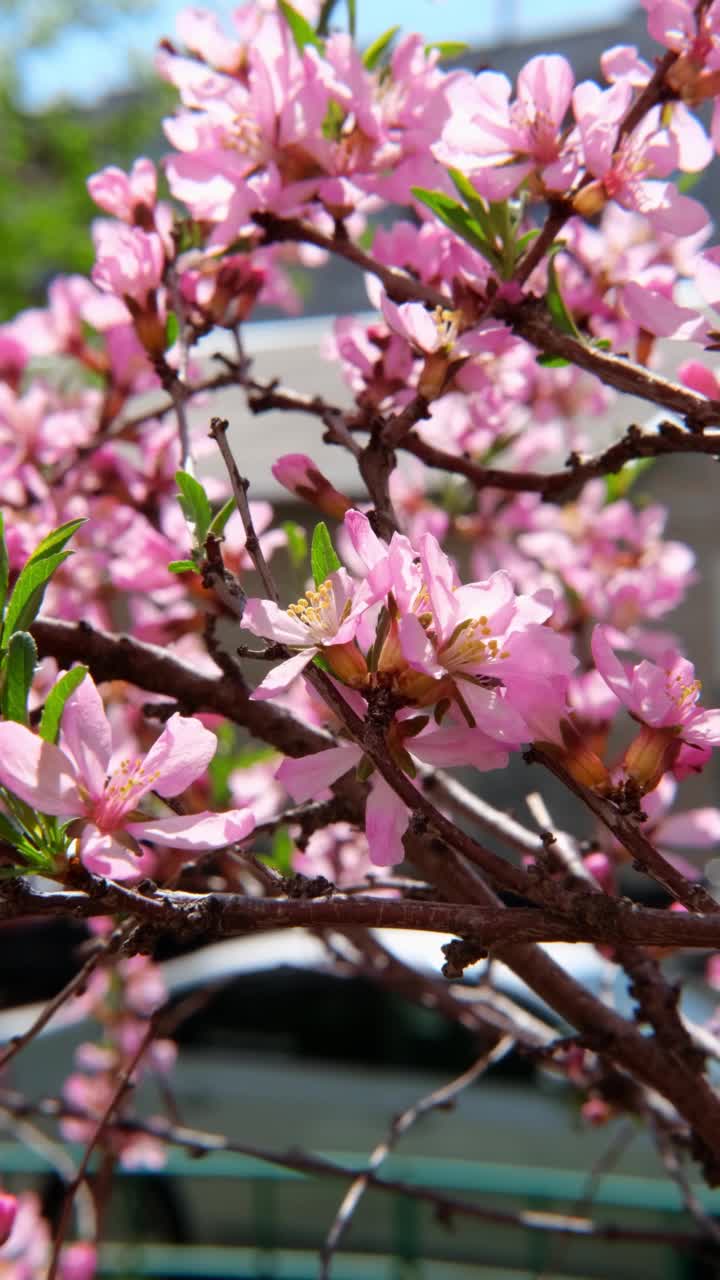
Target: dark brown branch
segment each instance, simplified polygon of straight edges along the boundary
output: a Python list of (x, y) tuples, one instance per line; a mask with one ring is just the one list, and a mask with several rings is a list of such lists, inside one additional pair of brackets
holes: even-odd
[(693, 430), (720, 424), (720, 402), (708, 399), (620, 356), (599, 350), (582, 341), (555, 328), (542, 300), (528, 297), (517, 303), (501, 300), (494, 307), (495, 314), (512, 328), (514, 332), (545, 354), (561, 357), (575, 366), (595, 375), (606, 385), (659, 406), (684, 418)]
[[(509, 492), (537, 492), (547, 499), (567, 501), (575, 498), (587, 481), (596, 477), (616, 473), (628, 462), (682, 453), (699, 453), (715, 457), (720, 455), (720, 431), (711, 433), (692, 431), (671, 421), (661, 422), (652, 433), (632, 424), (621, 438), (596, 455), (585, 459), (572, 454), (563, 470), (554, 472), (511, 471), (501, 468), (484, 466), (467, 456), (447, 453), (405, 429), (405, 417), (395, 446), (413, 455), (430, 467), (463, 476), (477, 489), (494, 488)], [(259, 389), (257, 397), (250, 397), (250, 406), (254, 412), (276, 409), (303, 412), (322, 419), (344, 420), (354, 429), (370, 430), (372, 424), (318, 397), (313, 397), (286, 387), (253, 383)], [(685, 388), (668, 383), (682, 396), (683, 413), (691, 413), (692, 418), (711, 402), (688, 390), (689, 402), (685, 397)], [(626, 376), (638, 368), (626, 361), (619, 361)], [(403, 417), (399, 416), (386, 422), (385, 431)], [(653, 381), (656, 376), (640, 369)], [(415, 413), (411, 426), (420, 419)], [(716, 419), (720, 427), (720, 408)]]
[(251, 701), (249, 694), (237, 681), (227, 676), (208, 676), (176, 657), (166, 649), (123, 636), (97, 630), (84, 623), (72, 623), (43, 619), (34, 624), (32, 630), (41, 657), (54, 656), (66, 668), (77, 662), (86, 663), (96, 681), (124, 680), (138, 687), (174, 700), (185, 712), (202, 711), (215, 712), (244, 727), (255, 736), (291, 756), (300, 756), (326, 749), (336, 744), (332, 736), (301, 721), (270, 702)]
[(652, 458), (681, 453), (699, 453), (716, 457), (720, 454), (720, 432), (707, 433), (693, 432), (669, 421), (660, 424), (655, 432), (643, 431), (634, 424), (628, 427), (623, 437), (595, 456), (583, 460), (577, 455), (572, 455), (565, 470), (550, 473), (513, 471), (485, 466), (465, 456), (446, 453), (414, 435), (405, 438), (399, 447), (412, 454), (428, 466), (464, 476), (476, 489), (495, 488), (511, 493), (536, 492), (549, 500), (566, 501), (574, 499), (588, 480), (600, 476), (617, 473), (626, 463), (643, 458)]
[(637, 822), (623, 814), (611, 800), (597, 794), (575, 780), (565, 767), (549, 753), (540, 749), (532, 748), (528, 757), (539, 761), (562, 781), (565, 786), (581, 799), (586, 806), (633, 856), (639, 869), (651, 876), (691, 911), (715, 914), (720, 913), (720, 904), (700, 885), (692, 883), (665, 858), (645, 836)]
[(477, 906), (446, 902), (359, 896), (285, 897), (260, 898), (227, 892), (200, 894), (154, 888), (149, 892), (132, 891), (84, 872), (89, 892), (70, 889), (42, 892), (30, 888), (25, 881), (8, 881), (0, 893), (0, 920), (53, 916), (85, 918), (112, 913), (141, 921), (146, 936), (169, 934), (200, 937), (203, 942), (261, 931), (299, 927), (315, 929), (357, 926), (445, 933), (470, 938), (482, 948), (503, 951), (521, 942), (590, 942), (607, 946), (637, 945), (708, 950), (720, 949), (720, 912), (713, 915), (645, 908), (598, 893), (579, 893), (566, 897), (566, 913), (534, 907)]
[(267, 212), (254, 214), (254, 221), (264, 230), (266, 243), (285, 242), (307, 243), (312, 244), (347, 260), (360, 269), (376, 276), (382, 283), (389, 297), (396, 302), (421, 301), (433, 307), (447, 307), (450, 300), (447, 295), (395, 268), (385, 266), (361, 249), (351, 239), (325, 235), (312, 225), (297, 219), (284, 219)]

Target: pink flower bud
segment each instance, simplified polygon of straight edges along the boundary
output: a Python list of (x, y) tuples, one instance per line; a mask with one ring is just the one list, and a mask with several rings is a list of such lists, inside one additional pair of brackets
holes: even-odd
[(591, 1097), (581, 1106), (581, 1113), (584, 1120), (595, 1127), (599, 1127), (605, 1125), (612, 1118), (613, 1110), (611, 1106), (603, 1099), (599, 1097)]
[(310, 503), (332, 518), (341, 520), (352, 507), (351, 501), (336, 489), (318, 469), (311, 458), (303, 454), (283, 455), (273, 466), (272, 471), (277, 481), (292, 493)]
[(8, 1239), (12, 1231), (14, 1225), (17, 1212), (18, 1204), (17, 1198), (12, 1194), (5, 1192), (0, 1192), (0, 1244), (4, 1244)]

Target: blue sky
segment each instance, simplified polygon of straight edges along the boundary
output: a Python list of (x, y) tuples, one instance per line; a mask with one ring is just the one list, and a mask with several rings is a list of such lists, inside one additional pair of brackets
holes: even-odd
[[(475, 45), (492, 44), (501, 39), (533, 37), (622, 20), (633, 6), (631, 0), (605, 0), (601, 8), (580, 5), (577, 0), (477, 0), (398, 0), (357, 0), (359, 39), (364, 45), (391, 24), (401, 24), (405, 30), (420, 30), (430, 39), (470, 39)], [(52, 50), (31, 53), (24, 56), (21, 68), (24, 102), (32, 108), (40, 108), (60, 95), (78, 102), (89, 105), (107, 92), (122, 89), (132, 78), (133, 63), (149, 56), (161, 35), (173, 35), (175, 14), (184, 6), (176, 0), (158, 0), (141, 16), (120, 19), (102, 35), (86, 31), (70, 30)], [(204, 6), (227, 16), (235, 6), (228, 0), (205, 0)]]

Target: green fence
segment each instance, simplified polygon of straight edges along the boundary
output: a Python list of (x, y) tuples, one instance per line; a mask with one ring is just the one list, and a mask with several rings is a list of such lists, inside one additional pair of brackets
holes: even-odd
[[(587, 1176), (578, 1172), (449, 1159), (392, 1157), (383, 1165), (382, 1176), (463, 1198), (500, 1214), (524, 1214), (540, 1223), (553, 1214), (575, 1215), (577, 1235), (561, 1235), (524, 1226), (519, 1215), (514, 1225), (459, 1217), (451, 1224), (438, 1222), (431, 1206), (402, 1195), (369, 1190), (333, 1265), (333, 1280), (530, 1280), (542, 1273), (543, 1280), (687, 1280), (712, 1274), (713, 1262), (672, 1244), (612, 1242), (593, 1239), (583, 1224), (586, 1213), (601, 1223), (633, 1228), (693, 1234), (678, 1186), (668, 1180), (620, 1175), (604, 1176), (593, 1191), (592, 1208), (581, 1203)], [(118, 1181), (117, 1203), (109, 1224), (113, 1239), (102, 1249), (101, 1272), (109, 1277), (190, 1277), (206, 1280), (316, 1280), (319, 1248), (346, 1186), (341, 1180), (315, 1178), (226, 1152), (197, 1159), (174, 1150), (161, 1173), (126, 1173)], [(0, 1144), (0, 1172), (8, 1185), (41, 1184), (49, 1169), (42, 1157), (14, 1143)], [(159, 1193), (174, 1198), (185, 1236), (184, 1240), (133, 1241), (133, 1225), (144, 1238), (143, 1226), (158, 1219), (153, 1206)], [(356, 1153), (331, 1152), (327, 1158), (362, 1171), (366, 1158)], [(720, 1192), (697, 1191), (708, 1211), (720, 1214)], [(144, 1224), (136, 1223), (137, 1205), (143, 1205)]]

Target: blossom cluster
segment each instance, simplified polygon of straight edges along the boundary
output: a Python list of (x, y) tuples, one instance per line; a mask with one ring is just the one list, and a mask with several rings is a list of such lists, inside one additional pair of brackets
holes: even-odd
[[(271, 1), (239, 7), (227, 31), (213, 13), (191, 8), (157, 54), (157, 71), (179, 91), (179, 109), (164, 123), (171, 150), (160, 172), (148, 158), (90, 176), (95, 261), (90, 277), (56, 278), (46, 301), (0, 326), (0, 830), (4, 875), (48, 877), (66, 888), (178, 883), (257, 891), (258, 857), (269, 858), (281, 892), (292, 873), (395, 894), (375, 869), (402, 864), (424, 781), (439, 768), (491, 773), (531, 747), (584, 794), (624, 808), (690, 881), (700, 874), (685, 854), (720, 841), (720, 810), (671, 811), (682, 778), (704, 769), (720, 739), (720, 710), (702, 708), (696, 671), (666, 620), (697, 578), (693, 550), (666, 535), (666, 509), (635, 499), (638, 459), (615, 473), (599, 464), (573, 489), (573, 471), (602, 450), (602, 420), (627, 388), (664, 407), (660, 339), (694, 342), (698, 356), (680, 368), (671, 403), (688, 406), (678, 428), (696, 441), (720, 420), (720, 381), (703, 354), (717, 339), (712, 308), (720, 309), (720, 253), (706, 208), (686, 190), (720, 150), (720, 3), (644, 0), (650, 34), (669, 55), (652, 67), (630, 46), (606, 51), (597, 81), (578, 82), (564, 57), (533, 56), (513, 82), (493, 69), (448, 68), (441, 48), (392, 31), (363, 54), (344, 31), (323, 32), (316, 0), (297, 8)], [(186, 411), (231, 386), (257, 409), (279, 403), (321, 420), (327, 443), (350, 450), (363, 483), (347, 494), (325, 477), (320, 453), (279, 456), (272, 471), (316, 524), (308, 561), (305, 531), (254, 497), (254, 477), (210, 478), (209, 444)], [(333, 253), (365, 271), (372, 317), (338, 316), (319, 353), (341, 370), (351, 404), (336, 406), (253, 380), (242, 328), (267, 305), (299, 311), (296, 270), (319, 270)], [(88, 1142), (164, 995), (152, 961), (127, 956), (94, 976), (88, 997), (106, 1032), (101, 1044), (83, 1044), (65, 1089), (67, 1137)], [(606, 833), (586, 858), (586, 868), (605, 892), (615, 893), (626, 849)], [(1, 1266), (37, 1212), (33, 1200), (0, 1200)], [(117, 671), (106, 657), (64, 650), (60, 640), (95, 630), (135, 660)], [(127, 1165), (161, 1159), (151, 1140), (111, 1137), (111, 1152)], [(236, 351), (208, 374), (198, 344), (225, 329)], [(156, 1039), (135, 1073), (171, 1066), (172, 1046)], [(169, 655), (186, 683), (169, 689), (156, 672)], [(265, 741), (256, 756), (230, 721)], [(568, 488), (551, 502), (550, 481), (565, 469)]]

